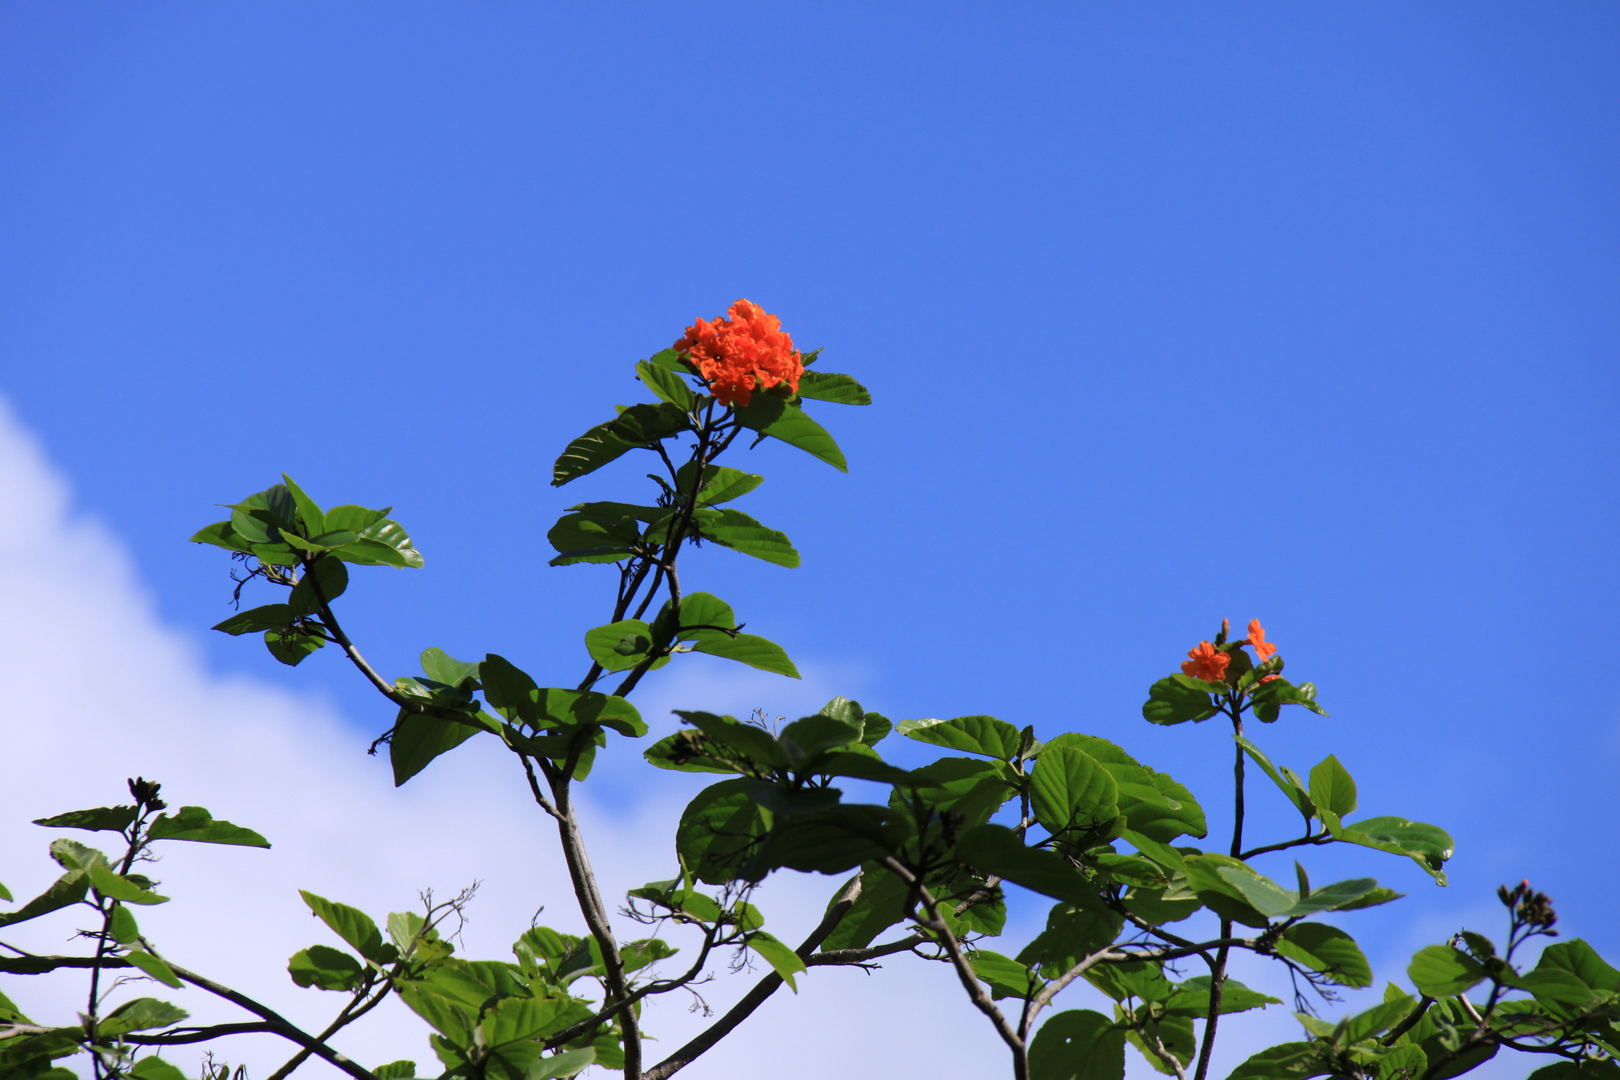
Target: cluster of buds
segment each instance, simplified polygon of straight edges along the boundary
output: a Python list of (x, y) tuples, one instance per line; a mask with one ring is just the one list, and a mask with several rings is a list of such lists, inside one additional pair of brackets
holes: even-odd
[(1557, 932), (1551, 929), (1557, 918), (1550, 897), (1543, 893), (1533, 891), (1527, 879), (1510, 890), (1505, 886), (1499, 886), (1498, 894), (1501, 901), (1508, 908), (1515, 923), (1532, 928), (1535, 932), (1555, 937)]
[(147, 781), (143, 778), (139, 777), (128, 780), (128, 787), (132, 797), (136, 800), (137, 806), (142, 809), (160, 811), (166, 808), (167, 803), (158, 797), (161, 786), (158, 782)]

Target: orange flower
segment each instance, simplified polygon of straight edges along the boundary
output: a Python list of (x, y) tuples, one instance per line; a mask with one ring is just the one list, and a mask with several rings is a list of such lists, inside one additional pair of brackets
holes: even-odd
[(1268, 660), (1277, 650), (1277, 646), (1265, 641), (1265, 632), (1258, 619), (1253, 619), (1250, 623), (1248, 629), (1248, 643), (1254, 648), (1257, 658), (1262, 662)]
[(748, 405), (755, 390), (784, 384), (796, 394), (803, 369), (801, 355), (795, 350), (790, 336), (780, 328), (780, 320), (746, 299), (740, 299), (728, 309), (729, 318), (710, 321), (699, 318), (672, 347), (686, 352), (689, 360), (708, 383), (716, 399), (723, 405)]
[(1182, 663), (1182, 672), (1191, 677), (1213, 682), (1224, 682), (1226, 669), (1231, 658), (1223, 652), (1219, 651), (1208, 641), (1204, 641), (1188, 652), (1189, 660)]

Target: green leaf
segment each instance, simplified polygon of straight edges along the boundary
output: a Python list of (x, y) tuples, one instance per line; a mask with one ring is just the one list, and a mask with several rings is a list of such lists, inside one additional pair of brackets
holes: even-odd
[(339, 597), (348, 587), (348, 573), (344, 563), (334, 558), (322, 557), (309, 564), (303, 576), (289, 594), (288, 606), (295, 616), (306, 616), (319, 613), (322, 600), (329, 603)]
[(700, 531), (702, 538), (773, 564), (789, 568), (800, 566), (800, 556), (784, 533), (767, 527), (745, 513), (731, 508), (717, 509), (700, 509), (694, 513), (694, 522)]
[(162, 814), (152, 822), (148, 836), (154, 840), (163, 839), (218, 844), (270, 848), (271, 844), (258, 833), (225, 821), (213, 819), (209, 811), (201, 807), (185, 806), (172, 814)]
[(848, 471), (846, 458), (829, 433), (799, 407), (769, 394), (755, 394), (750, 405), (735, 409), (735, 415), (743, 426), (792, 445), (844, 472)]
[[(822, 945), (825, 951), (866, 948), (886, 929), (901, 922), (905, 917), (904, 905), (908, 890), (907, 884), (887, 870), (876, 864), (866, 864), (861, 871), (862, 887), (859, 895)], [(843, 894), (844, 888), (840, 887), (828, 908)]]
[(291, 606), (279, 603), (259, 606), (236, 614), (211, 628), (235, 636), (249, 633), (280, 628), (291, 623), (294, 618)]
[(380, 1080), (413, 1080), (416, 1076), (416, 1065), (414, 1061), (408, 1060), (399, 1060), (376, 1068), (371, 1070), (373, 1076)]
[(720, 635), (698, 641), (692, 647), (692, 651), (713, 655), (743, 663), (749, 666), (793, 678), (801, 677), (796, 667), (781, 646), (761, 636), (740, 633), (733, 636)]
[(1454, 854), (1454, 843), (1448, 833), (1437, 826), (1387, 816), (1365, 819), (1350, 825), (1343, 825), (1334, 820), (1324, 819), (1324, 823), (1336, 840), (1411, 858), (1440, 884), (1445, 886), (1447, 878), (1441, 867)]
[(797, 991), (794, 975), (807, 970), (805, 963), (792, 948), (764, 931), (755, 931), (747, 936), (745, 940), (748, 947), (756, 952), (768, 962), (772, 968), (796, 994)]
[(409, 536), (398, 522), (384, 517), (357, 531), (355, 541), (332, 552), (339, 558), (358, 563), (371, 560), (408, 568), (420, 568), (425, 564), (422, 555), (415, 549)]
[(190, 537), (188, 542), (208, 544), (229, 550), (247, 552), (251, 550), (251, 544), (233, 530), (230, 520), (209, 524)]
[[(1201, 1019), (1209, 1014), (1211, 978), (1205, 975), (1192, 977), (1177, 985), (1174, 993), (1164, 1004), (1165, 1011), (1169, 1014)], [(1234, 979), (1228, 979), (1223, 983), (1220, 1010), (1221, 1016), (1281, 1003), (1279, 999), (1251, 989)]]
[(743, 723), (730, 716), (721, 716), (699, 711), (675, 710), (676, 715), (699, 729), (705, 739), (753, 763), (761, 771), (787, 768), (789, 761), (786, 751), (771, 734), (754, 725)]
[(479, 662), (466, 662), (453, 659), (441, 649), (429, 648), (422, 653), (420, 659), (424, 672), (431, 680), (455, 687), (461, 686), (464, 681), (469, 679), (477, 680), (480, 666)]
[(1367, 987), (1373, 983), (1370, 964), (1351, 936), (1336, 927), (1314, 922), (1291, 925), (1283, 934), (1276, 947), (1278, 952), (1325, 976), (1332, 982), (1349, 987)]
[[(136, 818), (137, 808), (133, 806), (119, 806), (73, 811), (47, 818), (36, 819), (31, 823), (50, 828), (70, 828), (88, 831), (123, 831)], [(5, 898), (10, 900), (9, 893)]]
[(1122, 916), (1094, 900), (1084, 904), (1057, 903), (1050, 909), (1045, 928), (1018, 955), (1019, 962), (1037, 968), (1046, 979), (1055, 979), (1074, 966), (1081, 960), (1114, 942), (1123, 928), (1124, 921)]
[(1357, 806), (1356, 785), (1348, 772), (1334, 755), (1330, 755), (1311, 769), (1310, 777), (1310, 796), (1319, 809), (1325, 809), (1341, 817), (1354, 811)]
[(745, 871), (748, 880), (760, 880), (773, 869), (785, 867), (803, 872), (840, 873), (868, 861), (891, 853), (898, 840), (887, 824), (888, 811), (883, 807), (857, 804), (834, 806), (818, 812), (800, 814), (777, 821)]
[(124, 959), (134, 966), (153, 978), (173, 988), (180, 988), (183, 984), (164, 961), (152, 954), (141, 949), (131, 949), (124, 954)]
[(296, 508), (297, 522), (302, 528), (306, 536), (313, 537), (327, 531), (327, 527), (325, 517), (319, 505), (304, 492), (287, 474), (282, 473), (283, 480)]
[(397, 717), (389, 745), (391, 766), (396, 787), (401, 786), (424, 769), (439, 756), (450, 751), (483, 730), (480, 726), (401, 709)]
[(1252, 694), (1253, 711), (1255, 716), (1266, 723), (1274, 722), (1278, 717), (1282, 705), (1296, 704), (1326, 718), (1327, 712), (1315, 701), (1316, 689), (1314, 684), (1306, 683), (1296, 686), (1279, 677), (1271, 680), (1255, 688)]
[(796, 769), (826, 750), (859, 743), (861, 732), (859, 722), (851, 723), (849, 719), (818, 714), (797, 720), (785, 726), (778, 734), (778, 741), (789, 756), (790, 765)]
[(637, 619), (626, 619), (587, 631), (585, 642), (592, 659), (608, 671), (617, 671), (631, 669), (644, 660), (654, 647), (651, 628), (647, 623)]
[(1217, 714), (1219, 710), (1213, 703), (1209, 692), (1189, 687), (1178, 681), (1174, 675), (1159, 680), (1151, 686), (1149, 699), (1142, 707), (1143, 718), (1150, 722), (1162, 725), (1173, 725), (1188, 721), (1201, 721)]
[(1569, 941), (1548, 946), (1542, 953), (1536, 966), (1536, 971), (1557, 970), (1566, 971), (1595, 991), (1612, 992), (1620, 991), (1620, 972), (1611, 966), (1583, 939), (1573, 939)]
[(1011, 761), (1018, 757), (1021, 744), (1020, 732), (1010, 724), (990, 716), (966, 716), (948, 720), (931, 719), (901, 720), (896, 729), (899, 734), (917, 741), (965, 752)]
[(170, 1003), (151, 998), (138, 998), (120, 1005), (104, 1018), (98, 1025), (98, 1033), (105, 1036), (115, 1036), (134, 1031), (166, 1027), (185, 1019), (189, 1016), (187, 1012)]
[(1234, 735), (1234, 739), (1244, 751), (1266, 774), (1306, 818), (1318, 816), (1316, 805), (1304, 788), (1283, 776), (1264, 753), (1252, 742), (1241, 736)]
[(130, 1075), (138, 1080), (187, 1080), (185, 1074), (177, 1067), (156, 1056), (147, 1056), (136, 1061), (130, 1071)]
[(1026, 1000), (1041, 989), (1041, 981), (1031, 969), (1023, 963), (989, 950), (977, 950), (970, 954), (971, 965), (977, 977), (991, 988), (992, 999), (1014, 998), (1021, 1001)]
[[(698, 506), (714, 506), (737, 499), (759, 487), (765, 481), (763, 476), (731, 468), (709, 465), (704, 470), (703, 486), (698, 495)], [(689, 474), (690, 463), (677, 472), (678, 479), (683, 471)]]
[(653, 640), (661, 645), (674, 641), (695, 641), (728, 638), (727, 631), (736, 629), (737, 624), (734, 612), (727, 603), (712, 594), (701, 592), (683, 595), (680, 607), (678, 625), (673, 601), (666, 601), (652, 623)]
[(293, 954), (288, 965), (288, 971), (295, 984), (301, 987), (314, 987), (321, 990), (342, 991), (352, 990), (362, 982), (366, 970), (361, 961), (346, 952), (321, 945), (316, 945)]
[(548, 541), (562, 554), (550, 561), (552, 566), (582, 562), (614, 562), (629, 556), (642, 543), (641, 526), (635, 512), (638, 508), (625, 504), (587, 503), (573, 508), (573, 512), (562, 515), (547, 533)]
[(300, 895), (313, 912), (347, 943), (365, 958), (381, 965), (391, 964), (397, 957), (397, 950), (391, 945), (383, 943), (380, 931), (372, 919), (364, 913), (350, 906), (330, 901), (306, 890), (300, 890)]
[(657, 405), (639, 404), (631, 406), (613, 420), (595, 426), (567, 446), (554, 465), (552, 486), (560, 486), (589, 473), (614, 460), (631, 449), (647, 445), (689, 427), (690, 423), (682, 409), (663, 401)]
[(1095, 903), (1095, 890), (1081, 873), (1061, 857), (1049, 850), (1026, 847), (1012, 830), (1000, 825), (984, 824), (965, 830), (958, 839), (954, 853), (957, 859), (979, 869), (1053, 898), (1080, 904)]
[(1038, 821), (1055, 836), (1074, 828), (1090, 829), (1117, 816), (1118, 787), (1112, 775), (1094, 758), (1080, 750), (1066, 746), (1044, 751), (1035, 764), (1030, 783), (1031, 804)]
[[(573, 1077), (598, 1060), (598, 1049), (592, 1045), (559, 1052), (549, 1056), (542, 1057), (529, 1066), (522, 1080), (554, 1080), (558, 1078)], [(382, 1075), (377, 1073), (379, 1080), (383, 1080)], [(610, 1035), (605, 1037), (618, 1038)]]
[(872, 400), (867, 388), (848, 375), (842, 374), (818, 372), (806, 370), (801, 374), (798, 392), (798, 397), (850, 405), (869, 405)]
[(1029, 1080), (1122, 1080), (1124, 1073), (1124, 1033), (1105, 1016), (1090, 1010), (1070, 1010), (1052, 1015), (1038, 1030), (1029, 1050)]
[(702, 882), (713, 885), (723, 884), (736, 878), (769, 827), (769, 813), (759, 806), (749, 794), (746, 779), (721, 781), (704, 789), (688, 804), (677, 827), (675, 845), (683, 864)]
[(1538, 1069), (1529, 1075), (1529, 1080), (1620, 1080), (1620, 1066), (1613, 1059), (1599, 1061), (1589, 1060), (1579, 1062), (1564, 1060)]
[(114, 941), (127, 945), (136, 942), (139, 935), (138, 924), (131, 910), (122, 904), (114, 906), (107, 924), (107, 931)]
[(104, 897), (124, 902), (145, 905), (153, 905), (166, 902), (169, 898), (155, 893), (123, 875), (118, 874), (102, 863), (93, 863), (86, 869), (91, 886)]
[(679, 408), (684, 412), (691, 412), (697, 397), (678, 372), (663, 366), (641, 361), (636, 366), (637, 377), (661, 400)]
[(323, 646), (324, 642), (320, 637), (295, 631), (287, 632), (276, 630), (267, 630), (264, 636), (265, 643), (272, 656), (280, 662), (289, 666), (295, 666), (309, 655)]
[(1482, 980), (1487, 973), (1483, 967), (1458, 949), (1445, 945), (1435, 945), (1424, 948), (1414, 955), (1407, 973), (1419, 991), (1425, 996), (1440, 998), (1462, 993)]
[(84, 898), (89, 888), (89, 881), (82, 869), (73, 869), (60, 877), (44, 892), (13, 912), (0, 914), (0, 927), (27, 921), (78, 902)]
[(1228, 1076), (1228, 1080), (1301, 1080), (1331, 1072), (1331, 1065), (1323, 1059), (1323, 1046), (1315, 1042), (1292, 1042), (1281, 1044), (1262, 1051), (1250, 1057)]

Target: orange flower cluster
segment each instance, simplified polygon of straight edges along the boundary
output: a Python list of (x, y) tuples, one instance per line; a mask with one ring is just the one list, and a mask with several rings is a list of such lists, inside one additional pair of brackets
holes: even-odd
[(749, 405), (755, 389), (767, 389), (784, 384), (796, 394), (803, 369), (801, 355), (795, 350), (790, 336), (780, 328), (780, 320), (746, 299), (740, 299), (728, 309), (728, 318), (709, 321), (699, 318), (673, 347), (686, 353), (721, 405)]
[[(1213, 682), (1224, 682), (1231, 657), (1207, 640), (1188, 652), (1189, 659), (1181, 664), (1182, 672), (1187, 676)], [(1258, 619), (1253, 619), (1249, 625), (1246, 643), (1253, 648), (1259, 661), (1263, 663), (1277, 652), (1277, 646), (1265, 640), (1265, 631)], [(1228, 620), (1222, 619), (1221, 640), (1225, 640), (1229, 627)], [(1273, 674), (1261, 679), (1262, 684), (1278, 677)]]
[(1223, 682), (1230, 659), (1228, 655), (1220, 651), (1210, 642), (1204, 641), (1188, 653), (1189, 659), (1181, 664), (1182, 672), (1190, 677), (1213, 682)]

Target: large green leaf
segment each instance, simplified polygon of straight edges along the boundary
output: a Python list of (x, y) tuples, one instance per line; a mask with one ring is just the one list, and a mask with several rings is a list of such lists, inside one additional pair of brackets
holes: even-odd
[(1037, 968), (1045, 978), (1055, 979), (1087, 957), (1111, 945), (1123, 929), (1124, 918), (1095, 899), (1082, 904), (1058, 903), (1049, 912), (1045, 929), (1019, 953), (1017, 959), (1022, 963)]
[(1319, 809), (1325, 809), (1341, 817), (1354, 811), (1357, 806), (1357, 789), (1352, 777), (1334, 755), (1330, 755), (1310, 771), (1310, 797)]
[(1121, 1029), (1105, 1016), (1090, 1010), (1070, 1010), (1053, 1015), (1041, 1026), (1029, 1048), (1029, 1080), (1121, 1080), (1124, 1076), (1124, 1035)]
[[(1170, 1014), (1202, 1019), (1209, 1015), (1210, 1003), (1211, 976), (1204, 975), (1192, 977), (1177, 985), (1172, 996), (1164, 1002), (1165, 1011)], [(1233, 979), (1223, 981), (1220, 1009), (1221, 1016), (1281, 1003), (1280, 999), (1253, 990)]]
[(1314, 1042), (1290, 1042), (1277, 1045), (1255, 1054), (1246, 1060), (1231, 1073), (1226, 1080), (1301, 1080), (1331, 1072), (1331, 1062), (1324, 1054), (1324, 1045)]
[(1117, 816), (1118, 786), (1108, 770), (1088, 754), (1076, 748), (1066, 746), (1044, 750), (1035, 764), (1030, 781), (1031, 805), (1038, 821), (1055, 836), (1073, 828), (1088, 829)]
[(631, 449), (644, 446), (675, 433), (691, 425), (683, 409), (666, 402), (632, 405), (613, 420), (597, 425), (570, 443), (554, 464), (552, 486), (560, 486), (589, 473), (614, 460)]
[(806, 964), (791, 947), (764, 931), (758, 930), (749, 934), (745, 940), (748, 947), (760, 955), (796, 994), (797, 989), (794, 976), (807, 970)]
[(117, 873), (103, 863), (92, 863), (86, 871), (92, 888), (103, 896), (118, 901), (143, 905), (153, 905), (166, 902), (169, 898), (158, 894), (128, 877)]
[(1150, 689), (1150, 698), (1142, 707), (1143, 718), (1155, 724), (1172, 725), (1188, 721), (1201, 721), (1217, 714), (1219, 710), (1212, 702), (1210, 693), (1187, 685), (1174, 675), (1155, 682)]
[[(885, 807), (866, 805), (836, 805), (824, 810), (778, 819), (748, 868), (747, 875), (751, 880), (759, 880), (771, 870), (784, 867), (804, 872), (839, 873), (890, 853), (897, 841), (894, 831), (886, 827), (888, 813)], [(748, 785), (751, 781), (732, 781)]]
[(740, 633), (730, 636), (722, 634), (696, 641), (691, 650), (743, 663), (749, 666), (793, 678), (800, 678), (799, 672), (782, 647), (761, 636)]
[(636, 518), (628, 515), (614, 518), (602, 514), (577, 510), (561, 516), (547, 533), (548, 540), (560, 554), (551, 561), (551, 566), (585, 562), (615, 562), (632, 555), (634, 546), (641, 542), (641, 529)]
[(696, 401), (696, 396), (679, 372), (663, 366), (641, 361), (636, 366), (637, 377), (661, 400), (679, 408), (684, 412), (690, 412)]
[(992, 999), (1014, 998), (1021, 1001), (1026, 1000), (1040, 989), (1041, 979), (1025, 964), (995, 952), (987, 950), (976, 950), (971, 955), (971, 963), (976, 975), (991, 988)]
[(73, 811), (41, 819), (36, 819), (31, 823), (50, 828), (70, 828), (88, 831), (108, 831), (121, 832), (134, 820), (138, 811), (136, 806), (119, 806)]
[(805, 370), (801, 376), (798, 391), (798, 397), (835, 403), (855, 405), (867, 405), (873, 401), (867, 388), (848, 375)]
[(1353, 939), (1342, 930), (1322, 923), (1306, 922), (1293, 925), (1286, 930), (1276, 945), (1278, 952), (1327, 977), (1331, 981), (1348, 987), (1367, 987), (1373, 982), (1370, 964)]
[(1008, 761), (1018, 758), (1021, 745), (1021, 733), (1012, 725), (991, 716), (966, 716), (948, 720), (930, 719), (901, 720), (896, 728), (900, 735), (922, 742)]
[(402, 785), (423, 770), (435, 759), (479, 733), (480, 727), (402, 709), (398, 714), (389, 745), (391, 764), (396, 787)]
[(1288, 704), (1296, 704), (1326, 718), (1327, 713), (1316, 701), (1316, 687), (1309, 682), (1296, 686), (1279, 677), (1256, 687), (1252, 693), (1253, 713), (1262, 722), (1272, 723), (1278, 718), (1281, 706)]
[(1232, 736), (1244, 751), (1262, 770), (1306, 818), (1316, 817), (1317, 813), (1316, 805), (1305, 788), (1286, 778), (1260, 749), (1248, 739), (1241, 736)]
[(698, 728), (704, 739), (732, 755), (752, 763), (755, 771), (763, 773), (786, 768), (790, 762), (787, 752), (770, 733), (755, 725), (741, 722), (730, 716), (721, 716), (699, 711), (675, 710), (677, 716)]
[(321, 990), (344, 991), (351, 990), (361, 982), (365, 973), (365, 968), (361, 961), (346, 952), (321, 945), (314, 945), (297, 953), (289, 960), (288, 971), (295, 984), (301, 987), (314, 987)]
[(13, 912), (0, 914), (0, 927), (30, 920), (76, 903), (83, 899), (88, 891), (90, 882), (82, 869), (73, 869), (60, 877), (44, 892)]
[(844, 472), (848, 471), (846, 459), (830, 434), (798, 406), (769, 394), (755, 394), (748, 406), (737, 408), (734, 413), (743, 426), (792, 445)]
[(345, 564), (337, 559), (322, 557), (308, 567), (289, 595), (288, 606), (294, 616), (306, 616), (318, 613), (322, 602), (329, 602), (337, 598), (347, 589), (349, 579)]
[(1096, 902), (1095, 890), (1081, 873), (1060, 856), (1048, 850), (1027, 847), (1012, 830), (1000, 825), (984, 824), (965, 830), (958, 839), (954, 852), (956, 858), (986, 873), (992, 874), (1056, 899), (1082, 904)]
[(1448, 883), (1442, 865), (1454, 854), (1454, 842), (1446, 831), (1436, 826), (1391, 816), (1371, 818), (1343, 826), (1330, 811), (1324, 823), (1336, 840), (1411, 858), (1441, 885)]
[(213, 819), (209, 811), (201, 807), (185, 806), (172, 814), (162, 814), (152, 822), (148, 836), (154, 840), (163, 839), (218, 844), (270, 848), (271, 844), (255, 831), (235, 825), (227, 821)]
[(677, 827), (675, 845), (683, 865), (700, 880), (708, 884), (723, 884), (736, 878), (769, 827), (770, 815), (749, 794), (747, 779), (723, 781), (704, 789), (687, 806)]
[[(824, 942), (822, 948), (827, 951), (866, 948), (884, 931), (904, 919), (908, 886), (898, 877), (876, 864), (868, 864), (862, 867), (862, 884), (860, 894)], [(829, 907), (843, 894), (844, 888), (840, 887)]]
[(123, 956), (126, 961), (149, 976), (173, 988), (183, 987), (182, 981), (162, 959), (142, 949), (135, 948), (127, 951)]
[(133, 1031), (167, 1027), (187, 1018), (189, 1014), (184, 1010), (170, 1003), (151, 998), (138, 998), (118, 1006), (98, 1024), (98, 1034), (105, 1036), (117, 1036)]
[(729, 508), (715, 509), (699, 509), (693, 517), (703, 538), (734, 550), (786, 568), (797, 568), (800, 564), (800, 556), (784, 533), (767, 527), (743, 512)]
[(1612, 992), (1620, 991), (1620, 972), (1610, 965), (1583, 939), (1573, 939), (1566, 942), (1551, 945), (1544, 949), (1536, 966), (1536, 971), (1555, 970), (1566, 971), (1595, 991)]
[(289, 666), (295, 666), (325, 644), (320, 636), (290, 630), (286, 631), (272, 629), (265, 632), (264, 639), (267, 649), (276, 660)]
[(640, 619), (626, 619), (587, 631), (585, 642), (592, 659), (608, 671), (626, 670), (634, 667), (645, 659), (654, 647), (651, 627)]
[(390, 964), (397, 958), (398, 953), (394, 946), (384, 943), (380, 932), (374, 921), (364, 913), (350, 906), (330, 901), (306, 890), (300, 890), (300, 895), (313, 912), (347, 943), (365, 958), (379, 964)]
[(236, 614), (211, 628), (234, 636), (279, 628), (290, 624), (294, 619), (292, 608), (287, 604), (278, 603), (259, 606)]

